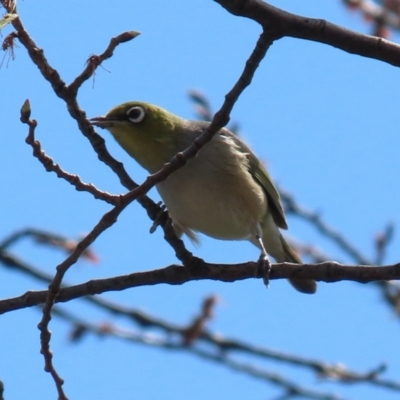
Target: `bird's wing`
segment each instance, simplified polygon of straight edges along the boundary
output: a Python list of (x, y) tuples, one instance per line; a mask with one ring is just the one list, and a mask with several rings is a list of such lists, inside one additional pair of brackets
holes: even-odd
[(279, 228), (286, 229), (288, 228), (283, 208), (281, 203), (280, 196), (269, 174), (265, 168), (255, 155), (252, 152), (249, 147), (229, 131), (225, 130), (234, 137), (234, 140), (239, 147), (247, 156), (249, 163), (249, 171), (253, 178), (263, 189), (266, 194), (269, 201), (270, 210), (272, 214), (274, 221)]

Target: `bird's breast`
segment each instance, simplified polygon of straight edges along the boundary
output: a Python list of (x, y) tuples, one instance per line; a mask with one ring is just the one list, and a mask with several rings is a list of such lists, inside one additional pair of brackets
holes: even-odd
[(214, 238), (231, 240), (240, 239), (246, 239), (255, 234), (256, 227), (267, 212), (267, 199), (261, 187), (254, 180), (249, 172), (242, 153), (238, 152), (234, 147), (229, 147), (229, 143), (212, 141), (193, 159), (185, 166), (172, 174), (164, 181), (156, 186), (166, 206), (173, 221), (185, 228), (203, 233)]

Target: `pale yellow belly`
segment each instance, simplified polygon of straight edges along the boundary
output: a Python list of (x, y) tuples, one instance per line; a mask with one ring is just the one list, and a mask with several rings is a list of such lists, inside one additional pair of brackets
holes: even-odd
[(197, 163), (202, 161), (195, 158), (192, 164), (187, 165), (173, 174), (165, 181), (156, 186), (166, 206), (173, 221), (177, 222), (181, 227), (200, 232), (215, 238), (229, 240), (248, 239), (256, 234), (257, 225), (262, 219), (267, 211), (267, 200), (262, 188), (251, 178), (250, 174), (242, 172), (233, 174), (215, 166), (198, 168)]

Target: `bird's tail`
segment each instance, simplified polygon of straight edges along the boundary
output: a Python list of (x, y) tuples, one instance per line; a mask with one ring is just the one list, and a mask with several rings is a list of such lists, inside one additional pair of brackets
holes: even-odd
[[(289, 281), (296, 290), (303, 293), (310, 294), (314, 294), (317, 289), (317, 285), (316, 281), (309, 279), (302, 279), (290, 278)], [(300, 264), (302, 263), (301, 259), (298, 256), (291, 248), (285, 240), (281, 234), (281, 242), (284, 255), (280, 256), (277, 260), (279, 262), (288, 262)]]

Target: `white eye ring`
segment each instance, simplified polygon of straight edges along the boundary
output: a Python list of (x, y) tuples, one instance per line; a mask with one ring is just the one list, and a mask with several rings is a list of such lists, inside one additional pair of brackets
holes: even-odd
[(145, 115), (145, 111), (142, 107), (138, 106), (134, 106), (127, 111), (126, 114), (129, 120), (134, 123), (139, 123), (144, 119)]

